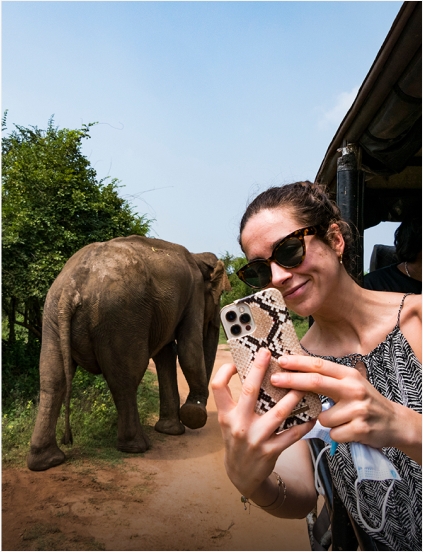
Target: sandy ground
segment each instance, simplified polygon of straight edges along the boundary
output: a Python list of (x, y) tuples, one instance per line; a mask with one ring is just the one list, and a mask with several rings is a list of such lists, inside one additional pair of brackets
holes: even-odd
[[(121, 463), (100, 468), (88, 460), (72, 464), (67, 463), (44, 472), (32, 472), (26, 469), (4, 469), (3, 476), (2, 550), (289, 550), (310, 550), (305, 520), (279, 520), (254, 507), (245, 512), (239, 494), (229, 481), (223, 467), (223, 446), (214, 401), (211, 395), (208, 406), (208, 422), (201, 430), (187, 430), (183, 436), (167, 436), (154, 433), (152, 448), (145, 453), (126, 459)], [(230, 355), (225, 346), (219, 346), (215, 368), (230, 360)], [(185, 379), (179, 374), (180, 395), (183, 403), (187, 394)], [(233, 378), (233, 395), (239, 394), (239, 381)]]

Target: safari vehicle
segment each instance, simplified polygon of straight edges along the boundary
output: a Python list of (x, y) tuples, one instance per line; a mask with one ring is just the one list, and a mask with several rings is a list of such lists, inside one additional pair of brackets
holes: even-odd
[[(385, 221), (402, 222), (411, 208), (421, 208), (422, 195), (421, 182), (422, 171), (421, 162), (422, 130), (421, 122), (422, 44), (422, 2), (404, 2), (375, 60), (359, 90), (356, 99), (340, 125), (328, 148), (315, 180), (327, 185), (332, 197), (340, 207), (342, 215), (356, 230), (355, 237), (358, 259), (355, 276), (358, 282), (362, 282), (364, 271), (363, 260), (364, 230)], [(325, 505), (317, 518), (317, 512), (310, 514), (308, 520), (311, 550), (357, 550), (379, 550), (377, 543), (361, 530), (349, 516), (332, 486), (329, 472), (323, 458), (319, 463), (319, 476), (325, 492)], [(314, 459), (319, 454), (321, 441), (313, 440), (311, 445)], [(372, 256), (371, 269), (379, 268), (377, 250)]]
[(409, 208), (421, 204), (421, 155), (422, 137), (421, 114), (422, 96), (421, 92), (422, 74), (421, 29), (421, 2), (404, 2), (370, 70), (361, 86), (353, 104), (343, 120), (329, 146), (316, 177), (316, 181), (326, 184), (340, 207), (343, 215), (357, 228), (357, 252), (360, 257), (357, 272), (359, 279), (363, 273), (363, 231), (384, 221), (402, 222)]

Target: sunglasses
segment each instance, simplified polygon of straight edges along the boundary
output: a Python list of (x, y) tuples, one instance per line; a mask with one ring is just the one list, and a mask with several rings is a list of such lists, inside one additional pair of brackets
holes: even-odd
[(306, 249), (304, 237), (307, 235), (315, 235), (318, 231), (316, 226), (312, 226), (300, 229), (288, 235), (275, 245), (271, 256), (267, 259), (257, 259), (248, 263), (238, 270), (236, 274), (242, 281), (252, 288), (259, 289), (266, 287), (272, 280), (272, 275), (270, 263), (274, 261), (280, 266), (284, 268), (294, 268), (300, 265), (304, 260), (306, 253)]

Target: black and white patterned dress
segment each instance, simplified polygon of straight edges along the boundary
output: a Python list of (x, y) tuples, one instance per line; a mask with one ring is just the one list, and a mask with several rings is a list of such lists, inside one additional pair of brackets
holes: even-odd
[[(373, 533), (364, 527), (357, 512), (356, 495), (354, 485), (357, 475), (352, 459), (348, 443), (339, 443), (334, 456), (326, 455), (334, 484), (342, 501), (357, 523), (373, 538), (394, 550), (422, 550), (422, 467), (398, 449), (385, 446), (382, 451), (395, 467), (401, 477), (401, 481), (395, 481), (387, 502), (385, 525), (382, 531)], [(327, 356), (320, 357), (340, 364), (353, 367), (360, 361), (365, 365), (369, 382), (384, 396), (390, 400), (422, 413), (422, 367), (400, 329), (400, 316), (406, 294), (399, 308), (397, 324), (384, 341), (367, 355), (354, 354), (339, 358)], [(381, 481), (363, 480), (359, 484), (360, 507), (362, 515), (370, 526), (377, 528), (381, 523), (382, 504), (392, 480)]]

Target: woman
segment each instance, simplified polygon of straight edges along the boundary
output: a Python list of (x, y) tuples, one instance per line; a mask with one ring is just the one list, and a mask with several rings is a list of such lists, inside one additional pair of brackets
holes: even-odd
[[(348, 225), (341, 219), (339, 211), (319, 186), (306, 181), (268, 190), (257, 197), (248, 207), (241, 222), (240, 244), (250, 263), (238, 273), (249, 285), (278, 288), (281, 292), (289, 309), (303, 316), (313, 315), (314, 323), (300, 343), (308, 355), (283, 357), (278, 361), (285, 372), (272, 376), (273, 386), (292, 389), (277, 405), (263, 416), (255, 415), (254, 409), (259, 387), (270, 358), (269, 352), (262, 349), (244, 384), (237, 404), (232, 398), (227, 384), (236, 372), (234, 364), (223, 365), (214, 378), (212, 384), (225, 445), (225, 466), (229, 477), (241, 494), (261, 508), (278, 517), (297, 518), (306, 516), (316, 504), (313, 467), (307, 443), (300, 439), (313, 428), (313, 421), (277, 434), (275, 430), (291, 411), (305, 392), (312, 391), (331, 398), (336, 404), (318, 417), (322, 425), (331, 428), (330, 435), (338, 444), (335, 454), (327, 456), (334, 483), (343, 502), (358, 523), (365, 529), (357, 509), (354, 485), (356, 477), (348, 443), (356, 442), (381, 449), (402, 478), (392, 486), (386, 507), (386, 520), (380, 521), (381, 505), (390, 482), (365, 480), (360, 483), (361, 513), (371, 527), (383, 526), (380, 531), (367, 531), (388, 549), (405, 550), (421, 550), (421, 346), (421, 307), (420, 296), (366, 290), (357, 285), (348, 272), (352, 267), (351, 234)], [(302, 228), (303, 248), (299, 255), (277, 247), (281, 239)]]

